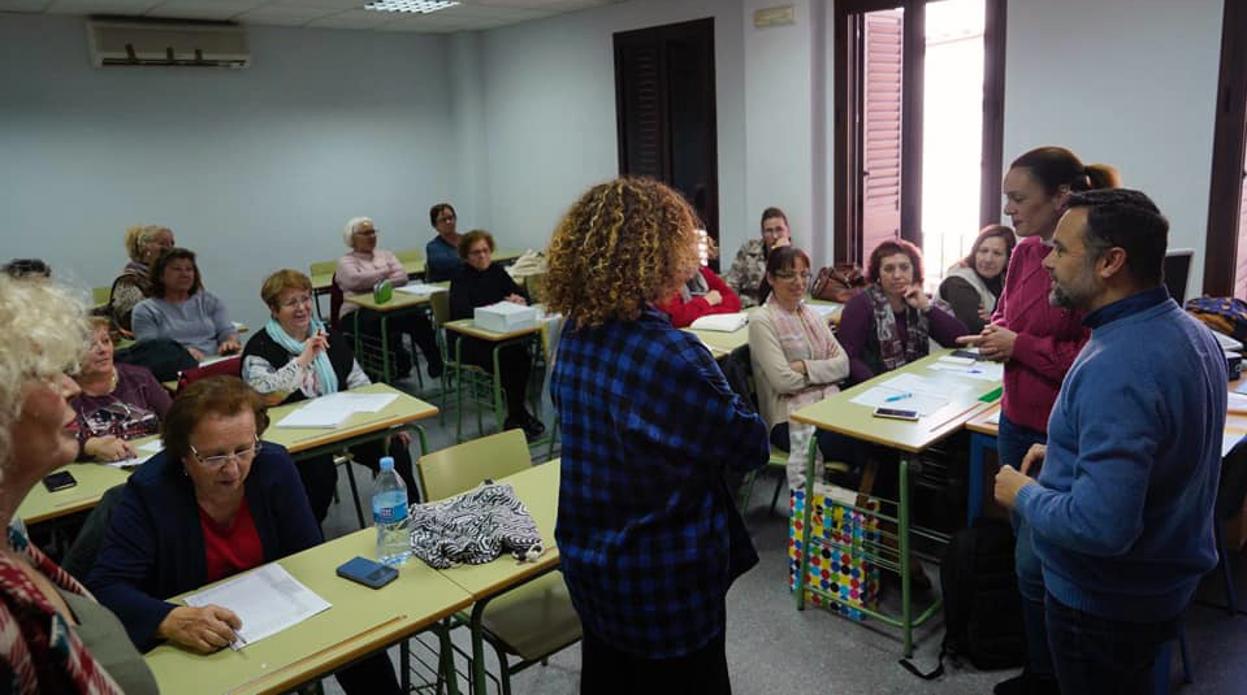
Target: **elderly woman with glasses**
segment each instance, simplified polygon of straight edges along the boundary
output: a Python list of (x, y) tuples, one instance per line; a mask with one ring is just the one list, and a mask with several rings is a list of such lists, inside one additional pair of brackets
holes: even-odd
[[(350, 342), (339, 332), (331, 332), (314, 316), (311, 280), (297, 270), (283, 269), (270, 275), (263, 283), (260, 295), (272, 314), (268, 323), (249, 340), (243, 353), (242, 378), (271, 405), (292, 403), (370, 384), (370, 380), (354, 357)], [(326, 516), (337, 484), (337, 469), (330, 454), (300, 461), (299, 472), (308, 494), (314, 516), (321, 522)], [(388, 453), (395, 458), (396, 468), (413, 496), (417, 490), (407, 445), (411, 442), (405, 432), (393, 439)], [(354, 459), (376, 471), (379, 458), (386, 454), (383, 442), (372, 442), (351, 448)]]
[[(378, 283), (387, 280), (396, 287), (407, 284), (408, 276), (394, 252), (378, 248), (378, 231), (372, 219), (367, 217), (356, 217), (348, 221), (343, 231), (343, 240), (351, 250), (339, 259), (335, 273), (335, 282), (344, 293), (370, 293)], [(404, 317), (390, 333), (390, 339), (400, 347), (397, 351), (406, 360), (406, 351), (401, 349), (401, 334), (406, 332), (425, 355), (429, 377), (436, 379), (443, 373), (443, 363), (431, 321), (425, 314), (417, 312)], [(360, 316), (360, 331), (371, 336), (380, 337), (380, 317), (369, 312)], [(353, 302), (343, 302), (338, 318), (343, 319), (359, 308)], [(404, 366), (400, 370), (400, 376), (407, 374)]]
[[(199, 607), (178, 605), (166, 599), (317, 545), (324, 540), (301, 487), (294, 462), (283, 447), (259, 441), (266, 423), (261, 397), (236, 377), (215, 377), (195, 382), (176, 398), (163, 424), (162, 437), (165, 449), (141, 466), (126, 484), (109, 519), (102, 547), (87, 583), (97, 598), (119, 616), (133, 644), (145, 651), (164, 641), (199, 654), (210, 654), (235, 642), (243, 621), (231, 611), (215, 604)], [(348, 692), (399, 692), (393, 669), (384, 654), (364, 660), (337, 675)]]

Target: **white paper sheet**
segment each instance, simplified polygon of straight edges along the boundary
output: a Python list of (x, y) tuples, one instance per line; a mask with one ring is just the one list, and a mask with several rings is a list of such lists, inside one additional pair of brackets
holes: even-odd
[(963, 365), (937, 361), (936, 363), (929, 365), (929, 369), (947, 374), (961, 376), (984, 381), (1001, 381), (1003, 377), (1003, 364), (991, 362), (973, 362), (967, 365)]
[(1247, 395), (1236, 389), (1236, 392), (1228, 393), (1227, 405), (1229, 411), (1247, 411)]
[(1223, 458), (1228, 455), (1241, 438), (1247, 435), (1247, 433), (1236, 430), (1226, 430), (1223, 434), (1223, 438), (1221, 450), (1221, 457)]
[(125, 470), (135, 468), (139, 466), (153, 456), (163, 450), (163, 445), (160, 439), (158, 438), (135, 447), (136, 456), (118, 461), (109, 462), (105, 465)]
[(734, 313), (705, 315), (692, 322), (690, 328), (698, 330), (706, 330), (720, 332), (734, 332), (744, 327), (747, 323), (747, 314), (742, 312)]
[(239, 617), (243, 625), (237, 632), (241, 640), (230, 646), (239, 649), (293, 626), (331, 607), (329, 603), (297, 580), (278, 564), (270, 564), (234, 578), (214, 587), (186, 597), (186, 605), (197, 607), (213, 604), (229, 609)]
[(299, 408), (276, 423), (276, 427), (289, 428), (336, 428), (355, 413), (375, 413), (385, 408), (397, 398), (397, 394), (377, 394), (340, 392), (307, 401)]
[(992, 415), (987, 418), (986, 422), (992, 424), (998, 425), (1000, 421), (1001, 409), (997, 408)]
[(447, 291), (447, 288), (424, 283), (416, 282), (397, 287), (393, 290), (419, 296), (428, 296), (440, 292)]
[(852, 399), (851, 402), (874, 408), (882, 407), (917, 411), (920, 416), (929, 415), (948, 403), (947, 399), (931, 388), (927, 381), (913, 375), (903, 374), (869, 389)]
[(818, 304), (811, 303), (806, 304), (821, 317), (826, 320), (829, 320), (843, 310), (843, 304), (836, 303), (828, 304)]

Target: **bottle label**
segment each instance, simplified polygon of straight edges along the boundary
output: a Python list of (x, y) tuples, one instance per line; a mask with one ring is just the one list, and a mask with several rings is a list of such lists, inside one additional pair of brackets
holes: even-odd
[(384, 506), (380, 505), (374, 507), (374, 519), (375, 523), (391, 524), (403, 521), (407, 516), (407, 506), (400, 504)]

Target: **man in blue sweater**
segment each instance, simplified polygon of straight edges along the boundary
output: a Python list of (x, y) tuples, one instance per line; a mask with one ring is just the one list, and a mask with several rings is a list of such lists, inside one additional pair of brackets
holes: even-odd
[[(1067, 374), (1049, 421), (1047, 445), (1035, 445), (1024, 458), (1020, 472), (1003, 466), (996, 477), (995, 497), (1031, 525), (1047, 593), (1045, 611), (1049, 645), (1062, 693), (1152, 693), (1151, 672), (1160, 649), (1176, 635), (1178, 618), (1190, 601), (1200, 577), (1215, 566), (1217, 559), (1212, 525), (1227, 397), (1225, 356), (1208, 329), (1184, 313), (1163, 287), (1162, 267), (1169, 224), (1145, 193), (1117, 188), (1071, 194), (1044, 264), (1053, 279), (1050, 302), (1087, 311), (1085, 322), (1093, 334)], [(1042, 461), (1037, 482), (1026, 475)]]

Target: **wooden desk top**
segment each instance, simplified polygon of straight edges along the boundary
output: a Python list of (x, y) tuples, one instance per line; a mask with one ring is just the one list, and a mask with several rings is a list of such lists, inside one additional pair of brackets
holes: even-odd
[(993, 437), (997, 436), (998, 430), (998, 420), (1001, 410), (1001, 405), (997, 404), (992, 407), (986, 409), (980, 412), (966, 422), (965, 427), (968, 431), (989, 435)]
[[(900, 369), (885, 373), (817, 403), (800, 409), (791, 416), (793, 420), (910, 453), (917, 453), (962, 428), (966, 422), (991, 406), (979, 399), (1000, 388), (1000, 382), (986, 381), (963, 377), (947, 372), (937, 372), (926, 367), (953, 350), (946, 349), (935, 352)], [(904, 373), (940, 380), (954, 380), (967, 386), (964, 390), (949, 390), (949, 402), (933, 413), (914, 422), (873, 417), (873, 408), (850, 402), (853, 398), (878, 384)]]
[(279, 564), (311, 590), (332, 604), (331, 608), (287, 630), (250, 645), (236, 652), (228, 648), (203, 657), (166, 644), (153, 649), (145, 657), (163, 693), (279, 693), (410, 635), (472, 604), (472, 596), (416, 558), (401, 566), (399, 578), (377, 591), (336, 576), (335, 568), (356, 556), (375, 558), (375, 530), (367, 528), (280, 560)]
[(559, 553), (553, 536), (557, 516), (560, 473), (560, 459), (552, 460), (503, 478), (497, 482), (512, 484), (518, 497), (525, 505), (540, 530), (546, 551), (535, 563), (520, 563), (507, 554), (490, 563), (479, 565), (466, 565), (440, 571), (442, 576), (458, 585), (477, 599), (487, 598), (503, 591), (531, 576), (551, 570), (559, 564)]
[[(392, 294), (391, 299), (383, 304), (377, 304), (371, 292), (345, 295), (344, 300), (370, 310), (383, 313), (406, 309), (430, 303), (431, 294), (419, 295), (408, 293), (395, 288)], [(448, 289), (450, 282), (430, 283), (441, 288)]]
[(461, 319), (445, 323), (444, 327), (457, 333), (492, 342), (500, 342), (521, 337), (542, 331), (546, 325), (546, 321), (540, 320), (533, 326), (503, 333), (492, 331), (476, 326), (473, 319)]
[(105, 492), (114, 487), (125, 483), (131, 472), (96, 462), (75, 462), (57, 470), (70, 472), (77, 481), (76, 486), (56, 492), (50, 492), (40, 483), (33, 488), (19, 506), (15, 515), (30, 525), (93, 508), (97, 505)]
[(349, 391), (353, 393), (391, 393), (399, 395), (396, 400), (377, 413), (355, 413), (340, 428), (282, 428), (275, 425), (283, 418), (307, 403), (307, 401), (268, 409), (270, 424), (261, 439), (285, 446), (293, 456), (308, 450), (332, 444), (363, 435), (436, 416), (439, 411), (437, 407), (414, 397), (387, 384), (377, 383)]

